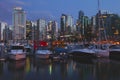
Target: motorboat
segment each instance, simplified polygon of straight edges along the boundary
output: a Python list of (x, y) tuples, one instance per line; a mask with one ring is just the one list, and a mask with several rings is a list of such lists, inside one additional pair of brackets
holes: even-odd
[(53, 53), (45, 46), (40, 46), (36, 49), (35, 53), (35, 57), (41, 59), (49, 59), (51, 54)]
[(8, 51), (8, 58), (14, 60), (19, 60), (27, 58), (26, 57), (26, 53), (24, 49), (24, 45), (18, 44), (13, 44), (12, 46), (11, 44), (10, 51), (9, 53)]

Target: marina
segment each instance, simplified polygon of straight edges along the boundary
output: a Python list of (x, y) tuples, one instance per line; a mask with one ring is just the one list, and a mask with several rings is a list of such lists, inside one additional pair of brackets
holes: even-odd
[[(0, 50), (4, 52), (1, 55), (1, 57), (5, 60), (0, 60), (0, 70), (1, 68), (0, 75), (0, 80), (40, 80), (38, 79), (45, 80), (81, 80), (79, 79), (86, 80), (111, 80), (109, 79), (119, 80), (120, 78), (119, 73), (120, 75), (120, 71), (118, 70), (120, 66), (120, 62), (118, 56), (115, 60), (116, 56), (113, 56), (115, 50), (116, 52), (116, 48), (118, 52), (119, 50), (118, 51), (119, 44), (117, 48), (115, 47), (118, 45), (112, 46), (109, 48), (109, 52), (113, 51), (113, 52), (109, 59), (109, 57), (98, 57), (95, 52), (94, 47), (90, 46), (91, 47), (79, 44), (65, 45), (67, 46), (60, 48), (61, 47), (57, 47), (57, 49), (50, 50), (48, 47), (47, 49), (46, 42), (45, 45), (40, 46), (36, 47), (36, 49), (35, 51), (31, 51), (30, 55), (26, 55), (28, 54), (25, 50), (24, 46), (18, 46), (18, 44), (16, 48), (15, 45), (10, 47), (14, 47), (12, 48), (7, 47), (7, 53), (4, 48)], [(13, 59), (13, 56), (11, 61), (10, 52), (12, 50), (14, 51), (12, 51), (15, 56)], [(23, 54), (26, 56), (22, 57), (21, 57), (17, 54)], [(31, 46), (31, 50), (34, 50), (34, 47)], [(36, 51), (39, 49), (40, 49), (40, 51)], [(22, 51), (21, 49), (23, 49), (23, 53)], [(50, 51), (50, 55), (49, 52), (49, 50)], [(119, 54), (119, 52), (116, 53)], [(36, 55), (39, 54), (39, 56)], [(35, 53), (38, 52), (40, 53)], [(112, 55), (112, 59), (111, 57)], [(5, 77), (6, 76), (8, 77)]]
[(65, 0), (52, 1), (42, 0), (35, 1), (31, 0), (26, 1), (22, 0), (1, 0), (0, 3), (0, 80), (120, 80), (120, 69), (119, 71), (120, 65), (120, 23), (119, 6), (120, 0), (113, 1), (95, 0), (92, 1), (88, 0), (83, 1), (77, 0), (73, 1)]

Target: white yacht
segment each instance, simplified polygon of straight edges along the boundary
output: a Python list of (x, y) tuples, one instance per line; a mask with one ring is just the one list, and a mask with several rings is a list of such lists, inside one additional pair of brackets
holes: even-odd
[(19, 44), (13, 44), (12, 46), (11, 44), (10, 52), (8, 52), (8, 58), (14, 60), (19, 60), (27, 58), (26, 57), (26, 53), (24, 49), (24, 46)]

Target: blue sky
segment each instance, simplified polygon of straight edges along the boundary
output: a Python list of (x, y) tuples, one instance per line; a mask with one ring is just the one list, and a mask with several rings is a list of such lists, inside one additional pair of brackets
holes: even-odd
[[(62, 13), (67, 14), (73, 16), (74, 20), (76, 20), (78, 16), (78, 12), (81, 10), (84, 11), (85, 15), (90, 17), (96, 14), (97, 12), (97, 0), (0, 0), (0, 21), (3, 21), (9, 23), (7, 24), (12, 24), (12, 12), (14, 7), (19, 6), (23, 8), (26, 12), (27, 16), (27, 19), (30, 20), (34, 21), (40, 18), (42, 18), (48, 20), (55, 20), (59, 21), (60, 19), (60, 17)], [(113, 13), (115, 13), (120, 14), (120, 0), (100, 0), (100, 6), (101, 10), (107, 10)]]

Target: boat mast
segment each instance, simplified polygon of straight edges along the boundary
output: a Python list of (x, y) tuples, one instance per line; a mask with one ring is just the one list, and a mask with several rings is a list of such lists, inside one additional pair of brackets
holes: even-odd
[[(98, 0), (98, 34), (99, 34), (99, 43), (101, 41), (102, 33), (101, 33), (101, 26), (102, 26), (102, 28), (104, 28), (104, 30), (103, 30), (103, 35), (106, 41), (107, 41), (106, 31), (105, 32), (104, 21), (101, 14), (101, 10), (100, 10), (100, 0)], [(102, 24), (102, 25), (101, 25)]]
[(100, 1), (98, 0), (98, 13), (100, 10)]
[(100, 20), (101, 14), (100, 5), (100, 1), (98, 0), (98, 44), (101, 40), (101, 36), (100, 31)]

